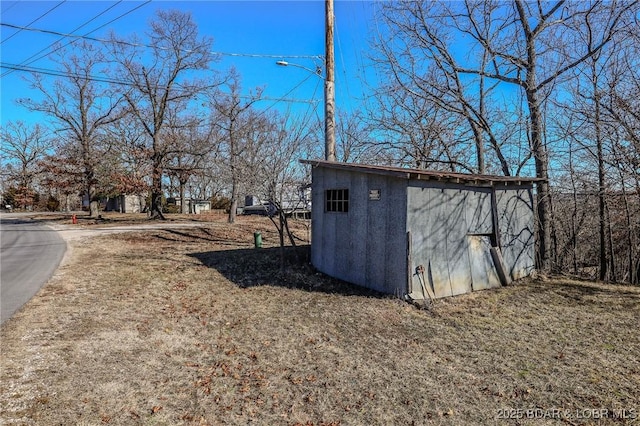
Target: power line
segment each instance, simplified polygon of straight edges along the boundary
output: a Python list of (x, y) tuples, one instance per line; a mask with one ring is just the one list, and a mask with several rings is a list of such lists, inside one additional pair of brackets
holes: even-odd
[[(60, 38), (37, 52), (21, 62), (19, 65), (29, 65), (45, 56), (45, 55), (40, 56), (36, 58), (34, 58), (42, 53), (47, 51), (51, 48), (57, 43), (64, 39), (64, 37), (60, 37)], [(79, 30), (101, 16), (122, 2), (124, 0), (119, 0), (118, 2), (113, 4), (92, 18), (81, 25), (72, 30), (72, 33)]]
[(14, 71), (21, 71), (60, 77), (75, 78), (89, 81), (107, 83), (130, 86), (134, 86), (134, 83), (114, 79), (106, 77), (101, 77), (89, 75), (83, 75), (76, 73), (37, 67), (32, 67), (24, 65), (7, 63), (5, 62), (0, 62), (0, 68), (2, 68)]
[(17, 0), (3, 10), (2, 13), (5, 13), (12, 9), (12, 8), (21, 1)]
[[(346, 69), (345, 65), (344, 54), (341, 43), (341, 39), (340, 26), (335, 24), (336, 30), (336, 36), (338, 43), (338, 49), (341, 61), (342, 73), (344, 77), (343, 83), (345, 87), (348, 99), (352, 98), (349, 86), (349, 80)], [(338, 24), (340, 23), (338, 20)]]
[[(8, 69), (14, 71), (20, 71), (59, 77), (72, 78), (94, 82), (114, 84), (122, 86), (135, 87), (138, 85), (134, 82), (105, 77), (90, 75), (85, 75), (76, 73), (38, 67), (34, 67), (17, 64), (13, 64), (4, 62), (0, 62), (0, 68)], [(301, 103), (316, 104), (315, 100), (309, 100), (290, 98), (286, 97), (306, 81), (310, 77), (307, 77), (282, 97), (276, 98), (266, 97), (262, 97), (257, 101), (275, 101), (274, 104), (280, 102)], [(251, 98), (247, 95), (239, 95), (240, 98)], [(180, 84), (176, 84), (176, 88), (182, 88)], [(272, 108), (273, 105), (267, 108)]]
[[(84, 39), (107, 44), (108, 43), (116, 43), (134, 47), (143, 47), (152, 48), (152, 46), (140, 43), (129, 42), (122, 40), (117, 40), (105, 39), (93, 37), (89, 37), (88, 33), (84, 35), (80, 35), (37, 28), (27, 27), (6, 23), (0, 23), (1, 26), (27, 31), (44, 33), (68, 38)], [(304, 59), (322, 59), (322, 55), (309, 55), (257, 54), (242, 53), (220, 52), (213, 51), (209, 53), (217, 55), (239, 57), (247, 57), (279, 59), (285, 58)], [(145, 4), (150, 2), (152, 0), (148, 0)], [(106, 24), (97, 29), (103, 28)], [(98, 29), (91, 31), (94, 32)]]
[[(136, 10), (150, 3), (152, 0), (147, 0), (147, 1), (120, 15), (104, 24), (100, 26), (80, 37), (86, 37), (90, 34), (98, 30), (103, 28), (108, 25), (135, 11)], [(63, 45), (51, 52), (52, 53), (67, 46), (73, 42), (71, 41), (64, 45)], [(9, 70), (0, 76), (0, 77), (4, 77), (14, 71)], [(42, 55), (37, 58), (27, 63), (30, 64), (39, 59), (47, 55)], [(25, 30), (30, 31), (35, 30), (32, 28), (24, 28)], [(1, 25), (5, 24), (0, 24)]]
[(8, 37), (0, 42), (0, 44), (1, 44), (10, 39), (19, 33), (23, 30), (26, 29), (34, 23), (36, 22), (54, 10), (61, 5), (66, 2), (66, 0), (62, 0), (62, 1), (32, 21), (24, 28), (19, 30), (12, 34)]

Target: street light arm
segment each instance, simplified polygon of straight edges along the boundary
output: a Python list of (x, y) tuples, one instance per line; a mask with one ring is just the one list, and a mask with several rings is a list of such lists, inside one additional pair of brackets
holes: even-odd
[(295, 63), (291, 63), (283, 60), (279, 61), (276, 61), (276, 64), (280, 66), (290, 66), (300, 68), (305, 70), (313, 74), (314, 74), (323, 79), (325, 79), (326, 78), (322, 75), (322, 71), (320, 67), (318, 67), (315, 71), (309, 68)]

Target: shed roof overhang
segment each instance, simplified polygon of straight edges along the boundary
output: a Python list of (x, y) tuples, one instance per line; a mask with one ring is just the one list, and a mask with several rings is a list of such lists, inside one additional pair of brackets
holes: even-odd
[(458, 173), (396, 167), (350, 163), (335, 162), (322, 160), (311, 160), (301, 159), (300, 163), (310, 165), (313, 167), (319, 167), (391, 176), (404, 179), (413, 180), (427, 180), (481, 186), (531, 185), (546, 180), (541, 178), (471, 174)]

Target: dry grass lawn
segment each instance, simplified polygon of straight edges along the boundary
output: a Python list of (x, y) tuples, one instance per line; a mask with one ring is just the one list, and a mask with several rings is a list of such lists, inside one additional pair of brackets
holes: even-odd
[[(555, 424), (638, 424), (640, 415), (640, 288), (556, 279), (537, 281), (438, 301), (427, 310), (324, 277), (307, 267), (308, 246), (287, 250), (287, 271), (280, 273), (276, 232), (266, 218), (242, 218), (232, 227), (220, 217), (194, 228), (158, 229), (73, 239), (72, 255), (40, 293), (1, 328), (0, 425), (155, 425), (258, 424), (262, 425)], [(263, 232), (265, 249), (253, 249), (253, 231)], [(307, 229), (298, 224), (298, 236), (305, 238)]]

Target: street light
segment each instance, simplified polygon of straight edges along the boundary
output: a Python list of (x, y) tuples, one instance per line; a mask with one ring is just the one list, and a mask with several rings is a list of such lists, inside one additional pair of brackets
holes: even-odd
[(324, 77), (320, 66), (315, 71), (307, 67), (282, 60), (276, 62), (277, 65), (282, 66), (290, 66), (300, 68), (318, 76), (324, 80), (325, 84), (324, 98), (325, 110), (325, 159), (328, 161), (336, 161), (335, 146), (335, 116), (334, 112), (335, 108), (335, 96), (333, 76), (333, 72), (329, 72), (329, 67), (326, 68), (327, 73)]
[(292, 63), (288, 63), (290, 62), (282, 60), (280, 61), (276, 61), (276, 64), (280, 66), (290, 66), (300, 68), (305, 70), (316, 75), (324, 80), (325, 78), (322, 74), (322, 68), (318, 66), (316, 70), (315, 71), (307, 67), (298, 64)]

